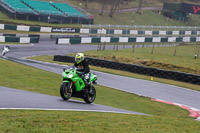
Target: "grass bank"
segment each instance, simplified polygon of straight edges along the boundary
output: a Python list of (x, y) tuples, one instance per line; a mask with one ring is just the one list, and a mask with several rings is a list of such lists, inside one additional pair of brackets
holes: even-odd
[[(90, 66), (91, 69), (97, 71), (105, 72), (107, 73), (119, 75), (124, 76), (135, 78), (147, 80), (150, 80), (151, 77), (149, 76), (141, 75), (137, 74), (124, 71), (117, 70), (105, 68), (93, 66)], [(173, 85), (182, 87), (187, 88), (194, 90), (200, 91), (200, 86), (198, 85), (191, 84), (177, 81), (166, 79), (158, 78), (154, 77), (154, 81), (157, 82)], [(34, 57), (31, 57), (30, 59), (42, 61), (47, 62), (56, 63), (60, 64), (73, 65), (72, 63), (66, 63), (53, 61), (53, 56), (38, 56)]]
[(23, 133), (28, 132), (53, 133), (58, 132), (65, 133), (63, 132), (78, 133), (84, 133), (93, 132), (97, 133), (108, 132), (108, 133), (113, 132), (152, 132), (150, 133), (156, 132), (158, 133), (163, 132), (167, 133), (176, 132), (191, 132), (196, 133), (200, 130), (199, 126), (199, 122), (192, 120), (188, 120), (180, 118), (176, 119), (163, 117), (147, 117), (141, 116), (120, 114), (106, 113), (83, 112), (55, 111), (34, 111), (4, 110), (0, 110), (0, 114), (1, 120), (0, 122), (1, 126), (1, 132), (18, 132)]
[[(112, 60), (118, 62), (126, 63), (131, 64), (137, 64), (139, 65), (152, 67), (159, 68), (167, 70), (170, 70), (184, 72), (196, 74), (200, 74), (200, 58), (194, 59), (194, 55), (196, 54), (200, 54), (200, 45), (182, 45), (180, 46), (160, 47), (151, 47), (135, 48), (133, 53), (133, 49), (124, 49), (114, 50), (96, 51), (96, 50), (84, 52), (87, 57), (99, 58), (101, 59)], [(73, 56), (75, 55), (73, 54), (69, 54)]]
[[(198, 16), (194, 15), (190, 16), (190, 20), (189, 20), (188, 24), (187, 24), (183, 22), (171, 19), (170, 19), (159, 14), (151, 11), (143, 11), (142, 15), (140, 15), (136, 13), (131, 12), (121, 13), (117, 13), (111, 18), (109, 17), (109, 13), (104, 13), (104, 15), (102, 16), (95, 12), (90, 12), (95, 16), (94, 19), (94, 23), (97, 24), (103, 24), (120, 25), (145, 25), (162, 26), (196, 26), (200, 24), (200, 19), (199, 21)], [(131, 21), (134, 20), (134, 23)]]
[[(63, 132), (67, 131), (72, 132), (133, 132), (137, 131), (148, 132), (191, 132), (197, 132), (200, 130), (199, 123), (188, 116), (189, 112), (183, 109), (174, 106), (152, 101), (148, 98), (142, 97), (132, 94), (120, 91), (110, 88), (102, 86), (97, 86), (97, 98), (95, 102), (96, 103), (110, 106), (129, 110), (152, 114), (153, 116), (148, 116), (127, 115), (121, 114), (103, 113), (85, 112), (43, 111), (34, 111), (12, 110), (0, 110), (0, 116), (2, 121), (0, 121), (1, 126), (0, 128), (2, 132)], [(4, 86), (51, 95), (59, 96), (59, 87), (62, 82), (61, 75), (56, 74), (19, 64), (4, 60), (0, 60), (1, 65), (0, 78), (0, 86)]]
[[(132, 12), (117, 13), (111, 18), (109, 17), (109, 13), (104, 13), (103, 17), (102, 15), (101, 17), (98, 12), (89, 12), (94, 15), (94, 24), (102, 24), (121, 25), (144, 25), (163, 26), (198, 26), (200, 25), (200, 21), (196, 15), (191, 15), (188, 23), (187, 24), (183, 22), (175, 20), (169, 19), (155, 12), (149, 11), (143, 11), (142, 15), (140, 15), (131, 11)], [(12, 19), (5, 15), (4, 13), (0, 12), (0, 23), (7, 24), (23, 25), (38, 26), (58, 27), (72, 27), (76, 28), (79, 27), (79, 28), (83, 26), (79, 24), (50, 24), (42, 22), (35, 21), (31, 21), (21, 20)], [(134, 19), (134, 24), (133, 22)]]

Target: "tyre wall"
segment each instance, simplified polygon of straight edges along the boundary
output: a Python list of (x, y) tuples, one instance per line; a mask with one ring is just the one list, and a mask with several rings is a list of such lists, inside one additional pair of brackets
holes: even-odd
[[(147, 67), (131, 64), (127, 64), (121, 63), (105, 60), (91, 58), (87, 58), (85, 59), (89, 60), (89, 65), (97, 66), (102, 67), (119, 70), (126, 71), (139, 74), (143, 74), (144, 75), (156, 77), (169, 79), (184, 82), (189, 83), (196, 84), (200, 85), (200, 76), (198, 75), (191, 74), (180, 72), (163, 70), (161, 69)], [(64, 62), (73, 63), (74, 63), (74, 57), (66, 56), (55, 55), (54, 57), (54, 61)]]

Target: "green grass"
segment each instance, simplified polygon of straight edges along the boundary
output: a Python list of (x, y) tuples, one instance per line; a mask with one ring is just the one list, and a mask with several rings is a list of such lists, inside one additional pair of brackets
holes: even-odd
[[(148, 98), (139, 96), (132, 94), (120, 91), (110, 88), (98, 85), (96, 86), (97, 92), (97, 97), (94, 103), (101, 104), (124, 109), (141, 112), (153, 115), (154, 116), (149, 116), (127, 115), (123, 114), (103, 113), (86, 112), (56, 111), (34, 111), (12, 110), (0, 110), (0, 118), (1, 116), (0, 126), (1, 132), (67, 132), (65, 131), (74, 132), (136, 132), (134, 131), (148, 132), (198, 132), (200, 128), (199, 126), (199, 122), (195, 121), (189, 116), (189, 112), (185, 110), (178, 107), (157, 102), (153, 101)], [(14, 88), (46, 94), (55, 96), (59, 96), (59, 87), (62, 82), (61, 75), (56, 74), (23, 65), (8, 61), (0, 60), (1, 65), (0, 78), (0, 86), (4, 86)]]
[(192, 120), (188, 120), (180, 118), (177, 119), (161, 117), (148, 117), (132, 115), (119, 114), (105, 113), (83, 112), (47, 111), (27, 111), (5, 110), (1, 110), (0, 112), (1, 122), (0, 120), (1, 128), (0, 126), (1, 132), (12, 132), (23, 133), (28, 132), (53, 133), (57, 132), (62, 133), (66, 132), (75, 133), (85, 133), (92, 132), (98, 133), (107, 132), (111, 133), (116, 132), (116, 133), (125, 132), (157, 133), (161, 133), (184, 132), (196, 133), (200, 131), (199, 122)]
[(104, 15), (102, 16), (98, 15), (98, 13), (94, 12), (91, 13), (94, 14), (94, 24), (103, 24), (120, 25), (133, 25), (132, 20), (134, 20), (134, 25), (146, 25), (161, 26), (159, 25), (166, 26), (185, 26), (189, 25), (192, 26), (199, 25), (200, 21), (196, 15), (192, 15), (189, 23), (187, 24), (186, 24), (182, 22), (170, 19), (168, 19), (168, 18), (151, 11), (143, 11), (143, 13), (144, 14), (140, 15), (136, 13), (130, 12), (122, 13), (118, 13), (114, 14), (113, 18), (110, 18), (108, 13), (104, 13)]
[[(119, 75), (135, 78), (147, 80), (150, 80), (151, 77), (149, 76), (141, 75), (137, 74), (124, 71), (117, 70), (105, 68), (93, 66), (90, 66), (91, 69), (97, 71), (105, 72), (107, 73)], [(158, 78), (154, 77), (154, 81), (157, 82), (173, 85), (182, 87), (187, 88), (194, 90), (200, 91), (200, 86), (198, 85), (191, 84), (177, 81), (166, 79)], [(37, 56), (35, 57), (31, 57), (30, 59), (43, 61), (48, 62), (62, 64), (69, 65), (73, 65), (72, 63), (68, 63), (60, 62), (53, 61), (53, 56)]]
[[(114, 50), (96, 51), (96, 50), (84, 52), (86, 56), (91, 57), (104, 59), (109, 60), (113, 60), (118, 62), (134, 64), (138, 64), (140, 65), (154, 67), (168, 70), (172, 70), (191, 73), (198, 74), (200, 74), (200, 58), (196, 59), (194, 59), (194, 55), (199, 52), (200, 55), (200, 45), (183, 45), (185, 46), (169, 47), (154, 47), (154, 51), (153, 48), (135, 48), (134, 52), (132, 52), (132, 49), (122, 49), (118, 50), (118, 51)], [(153, 50), (153, 55), (152, 53), (151, 55), (152, 51)]]

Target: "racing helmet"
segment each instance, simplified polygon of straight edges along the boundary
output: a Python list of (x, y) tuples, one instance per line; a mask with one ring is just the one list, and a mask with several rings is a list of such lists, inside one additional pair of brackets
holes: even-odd
[(82, 53), (77, 53), (75, 56), (75, 61), (77, 64), (81, 63), (84, 59), (84, 54)]

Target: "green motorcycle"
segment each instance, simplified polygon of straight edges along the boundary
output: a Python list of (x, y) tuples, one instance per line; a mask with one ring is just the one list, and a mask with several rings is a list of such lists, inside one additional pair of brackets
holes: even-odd
[[(95, 74), (90, 73), (86, 74), (86, 75), (84, 78), (79, 76), (81, 72), (78, 71), (81, 69), (74, 67), (76, 66), (70, 66), (64, 69), (63, 70), (62, 76), (63, 78), (63, 82), (60, 88), (60, 93), (61, 97), (65, 100), (69, 100), (71, 97), (82, 98), (87, 103), (91, 103), (95, 100), (96, 96), (96, 91), (93, 85), (97, 84), (96, 83), (97, 77)], [(83, 80), (86, 79), (86, 81)]]

